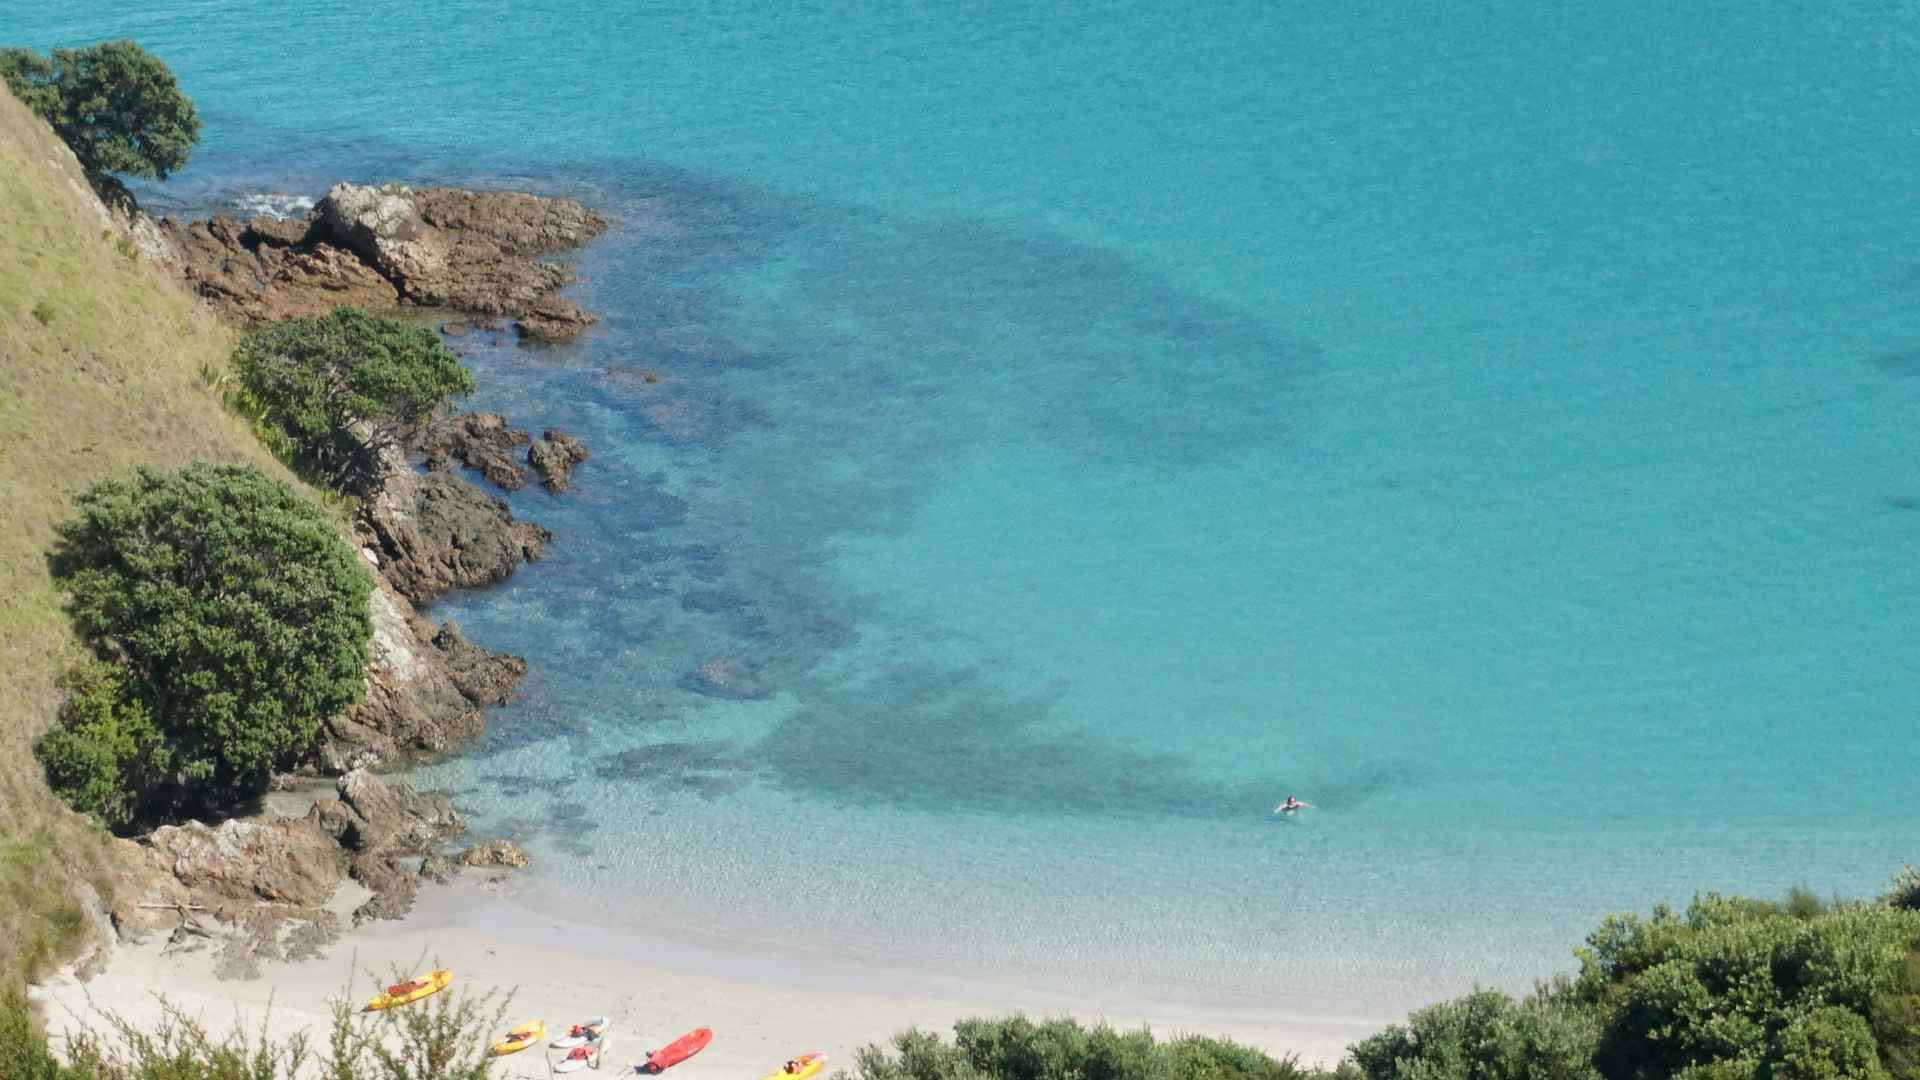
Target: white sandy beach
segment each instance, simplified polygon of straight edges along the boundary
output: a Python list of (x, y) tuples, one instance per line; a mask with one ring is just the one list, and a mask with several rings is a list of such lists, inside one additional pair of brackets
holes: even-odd
[[(303, 1029), (322, 1035), (333, 999), (351, 982), (352, 1000), (364, 1001), (373, 985), (367, 973), (421, 965), (454, 969), (456, 990), (512, 990), (511, 1022), (543, 1018), (551, 1028), (602, 1014), (612, 1019), (606, 1068), (615, 1071), (692, 1028), (709, 1026), (716, 1034), (708, 1050), (672, 1071), (683, 1080), (756, 1078), (800, 1051), (824, 1050), (835, 1068), (851, 1065), (853, 1051), (912, 1025), (949, 1034), (955, 1020), (1020, 1011), (1036, 1018), (1063, 1014), (1129, 1029), (1145, 1023), (1161, 1036), (1179, 1033), (1223, 1035), (1277, 1054), (1296, 1053), (1305, 1062), (1334, 1063), (1348, 1043), (1378, 1030), (1395, 1015), (1337, 1014), (1276, 1002), (1272, 1011), (1226, 1010), (1079, 993), (1070, 997), (1006, 985), (868, 968), (854, 963), (647, 938), (554, 918), (514, 902), (512, 878), (495, 888), (470, 879), (450, 887), (425, 887), (411, 917), (350, 930), (317, 961), (263, 964), (259, 980), (221, 980), (214, 973), (216, 948), (162, 958), (163, 933), (137, 945), (118, 945), (105, 972), (82, 984), (69, 976), (56, 977), (37, 991), (54, 1032), (92, 1023), (111, 1011), (146, 1027), (161, 1017), (160, 993), (218, 1034), (238, 1020), (254, 1031), (264, 1017), (276, 1038)], [(501, 1077), (546, 1076), (547, 1070), (537, 1050), (504, 1059)]]

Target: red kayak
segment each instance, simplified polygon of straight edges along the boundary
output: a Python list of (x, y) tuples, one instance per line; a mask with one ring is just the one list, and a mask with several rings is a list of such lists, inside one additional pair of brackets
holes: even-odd
[(684, 1061), (705, 1048), (713, 1038), (712, 1030), (704, 1027), (695, 1029), (649, 1055), (644, 1071), (656, 1074)]

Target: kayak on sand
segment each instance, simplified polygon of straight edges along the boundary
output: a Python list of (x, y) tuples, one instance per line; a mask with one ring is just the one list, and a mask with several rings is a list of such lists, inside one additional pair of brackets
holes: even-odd
[(760, 1078), (760, 1080), (807, 1080), (820, 1072), (828, 1061), (827, 1055), (819, 1052), (809, 1052), (798, 1055), (781, 1068)]
[(598, 1069), (607, 1041), (603, 1036), (596, 1035), (570, 1050), (564, 1058), (552, 1066), (554, 1073), (567, 1073), (587, 1068)]
[(491, 1045), (490, 1051), (493, 1056), (503, 1056), (522, 1051), (538, 1042), (545, 1035), (546, 1027), (544, 1021), (536, 1020), (512, 1029), (500, 1040)]
[(568, 1049), (580, 1046), (604, 1034), (609, 1024), (608, 1018), (601, 1017), (571, 1026), (563, 1036), (553, 1041), (550, 1046), (555, 1049)]
[(382, 1010), (413, 1002), (444, 989), (452, 982), (453, 976), (451, 970), (435, 970), (426, 975), (389, 986), (382, 993), (371, 998), (365, 1008), (369, 1011)]
[(657, 1074), (693, 1056), (705, 1048), (713, 1038), (712, 1030), (704, 1027), (695, 1029), (650, 1054), (645, 1064), (635, 1066), (637, 1071), (650, 1074)]

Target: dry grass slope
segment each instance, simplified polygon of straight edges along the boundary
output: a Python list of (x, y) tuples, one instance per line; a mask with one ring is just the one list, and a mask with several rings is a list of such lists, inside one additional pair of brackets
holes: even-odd
[(48, 791), (30, 746), (57, 715), (57, 671), (76, 647), (45, 561), (75, 494), (101, 478), (130, 475), (136, 466), (175, 467), (197, 460), (253, 463), (286, 477), (241, 421), (224, 411), (202, 372), (222, 371), (234, 338), (113, 231), (73, 157), (51, 131), (0, 87), (0, 431), (0, 668), (0, 982), (33, 974), (80, 945), (89, 929), (72, 897), (83, 880), (105, 889), (111, 880), (110, 849), (103, 834), (63, 807)]

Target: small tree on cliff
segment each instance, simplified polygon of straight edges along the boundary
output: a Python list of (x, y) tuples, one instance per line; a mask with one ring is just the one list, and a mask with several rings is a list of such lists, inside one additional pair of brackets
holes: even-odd
[(472, 377), (430, 329), (342, 307), (325, 316), (287, 320), (248, 338), (235, 353), (234, 365), (241, 382), (240, 406), (265, 422), (267, 441), (281, 458), (313, 480), (353, 493), (365, 492), (377, 482), (382, 454), (447, 398), (472, 392)]
[[(371, 578), (324, 513), (289, 487), (249, 467), (196, 464), (176, 473), (140, 472), (134, 482), (102, 481), (78, 497), (79, 519), (63, 527), (64, 546), (54, 559), (56, 575), (72, 594), (71, 610), (80, 630), (123, 669), (120, 681), (90, 706), (70, 710), (69, 724), (40, 747), (55, 786), (70, 795), (78, 789), (109, 819), (125, 820), (135, 806), (158, 806), (168, 799), (217, 806), (260, 791), (270, 771), (312, 741), (321, 720), (358, 702), (369, 652)], [(135, 790), (118, 800), (98, 782), (103, 774)]]
[(111, 173), (163, 180), (184, 165), (202, 128), (196, 110), (164, 63), (129, 39), (78, 49), (55, 49), (49, 59), (21, 48), (0, 49), (0, 78), (68, 144), (84, 168), (96, 178)]

